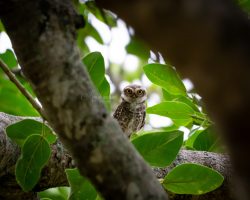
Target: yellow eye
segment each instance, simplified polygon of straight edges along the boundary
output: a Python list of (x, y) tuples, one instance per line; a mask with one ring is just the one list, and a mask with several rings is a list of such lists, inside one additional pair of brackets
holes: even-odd
[(143, 90), (139, 89), (137, 92), (138, 95), (141, 95), (145, 92)]
[(131, 89), (128, 88), (124, 91), (127, 92), (125, 93), (132, 94), (133, 91)]

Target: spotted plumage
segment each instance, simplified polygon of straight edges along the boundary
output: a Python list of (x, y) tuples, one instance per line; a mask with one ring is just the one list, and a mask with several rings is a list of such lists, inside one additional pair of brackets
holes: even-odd
[(122, 92), (121, 98), (121, 102), (115, 111), (113, 116), (119, 123), (124, 133), (129, 137), (130, 137), (132, 133), (137, 132), (144, 126), (145, 122), (145, 115), (146, 117), (145, 108), (146, 110), (145, 102), (147, 97), (146, 94), (146, 90), (142, 86), (134, 84), (132, 84), (125, 87)]

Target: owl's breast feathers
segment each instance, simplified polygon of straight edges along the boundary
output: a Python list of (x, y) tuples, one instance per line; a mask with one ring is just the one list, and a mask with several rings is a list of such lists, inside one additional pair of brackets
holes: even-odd
[(144, 126), (145, 122), (145, 115), (146, 117), (145, 107), (144, 103), (137, 104), (133, 104), (126, 102), (123, 101), (117, 108), (113, 115), (113, 116), (119, 123), (124, 133), (125, 133), (129, 138), (131, 134), (138, 131)]

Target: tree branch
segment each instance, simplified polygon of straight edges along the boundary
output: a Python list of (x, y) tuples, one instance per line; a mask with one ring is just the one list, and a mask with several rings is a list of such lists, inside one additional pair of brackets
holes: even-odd
[(45, 115), (41, 106), (36, 102), (32, 96), (23, 86), (15, 76), (4, 62), (0, 59), (0, 66), (7, 76), (9, 77), (10, 81), (14, 83), (18, 89), (25, 97), (38, 112), (43, 118), (44, 119), (46, 119)]
[(64, 145), (69, 151), (73, 157), (81, 174), (87, 177), (105, 199), (139, 199), (162, 200), (168, 199), (167, 195), (154, 175), (151, 169), (137, 152), (122, 132), (118, 124), (107, 112), (103, 103), (97, 94), (85, 68), (82, 64), (75, 40), (76, 31), (75, 24), (77, 15), (74, 10), (70, 0), (39, 0), (35, 1), (31, 0), (10, 0), (8, 1), (0, 1), (0, 16), (7, 32), (10, 37), (16, 54), (25, 76), (28, 79), (44, 109), (48, 121), (50, 125), (55, 131)]
[[(28, 193), (23, 192), (22, 190), (16, 182), (14, 171), (15, 164), (20, 154), (20, 148), (6, 136), (5, 129), (8, 125), (12, 124), (24, 119), (32, 119), (40, 121), (42, 120), (41, 118), (25, 117), (18, 117), (0, 112), (0, 188), (0, 199), (36, 199), (36, 192), (53, 187), (68, 186), (67, 180), (64, 169), (74, 167), (71, 157), (58, 140), (56, 144), (51, 145), (52, 151), (52, 155), (49, 162), (43, 170), (41, 178), (39, 182), (33, 191)], [(216, 200), (225, 200), (223, 199), (231, 200), (233, 199), (230, 193), (232, 171), (228, 156), (220, 154), (206, 152), (196, 151), (181, 150), (175, 161), (167, 168), (154, 168), (154, 173), (157, 178), (164, 178), (169, 171), (176, 166), (185, 163), (198, 163), (212, 168), (220, 172), (225, 178), (225, 180), (222, 186), (216, 190), (204, 195), (197, 196), (187, 195), (175, 195), (168, 192), (171, 200), (187, 200), (195, 198), (197, 200), (210, 200), (216, 198)]]

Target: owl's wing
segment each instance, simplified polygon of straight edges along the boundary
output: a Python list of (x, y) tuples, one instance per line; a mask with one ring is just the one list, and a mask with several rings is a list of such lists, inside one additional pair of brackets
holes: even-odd
[(113, 117), (118, 120), (119, 120), (120, 117), (123, 112), (123, 106), (120, 104), (116, 109), (114, 113), (113, 112)]
[(127, 126), (125, 125), (127, 124), (126, 111), (123, 105), (121, 104), (120, 104), (115, 111), (113, 115), (113, 116), (118, 122), (123, 131), (124, 132)]
[(145, 124), (146, 114), (145, 110), (143, 113), (143, 115), (142, 122), (140, 127), (139, 130), (143, 128)]

